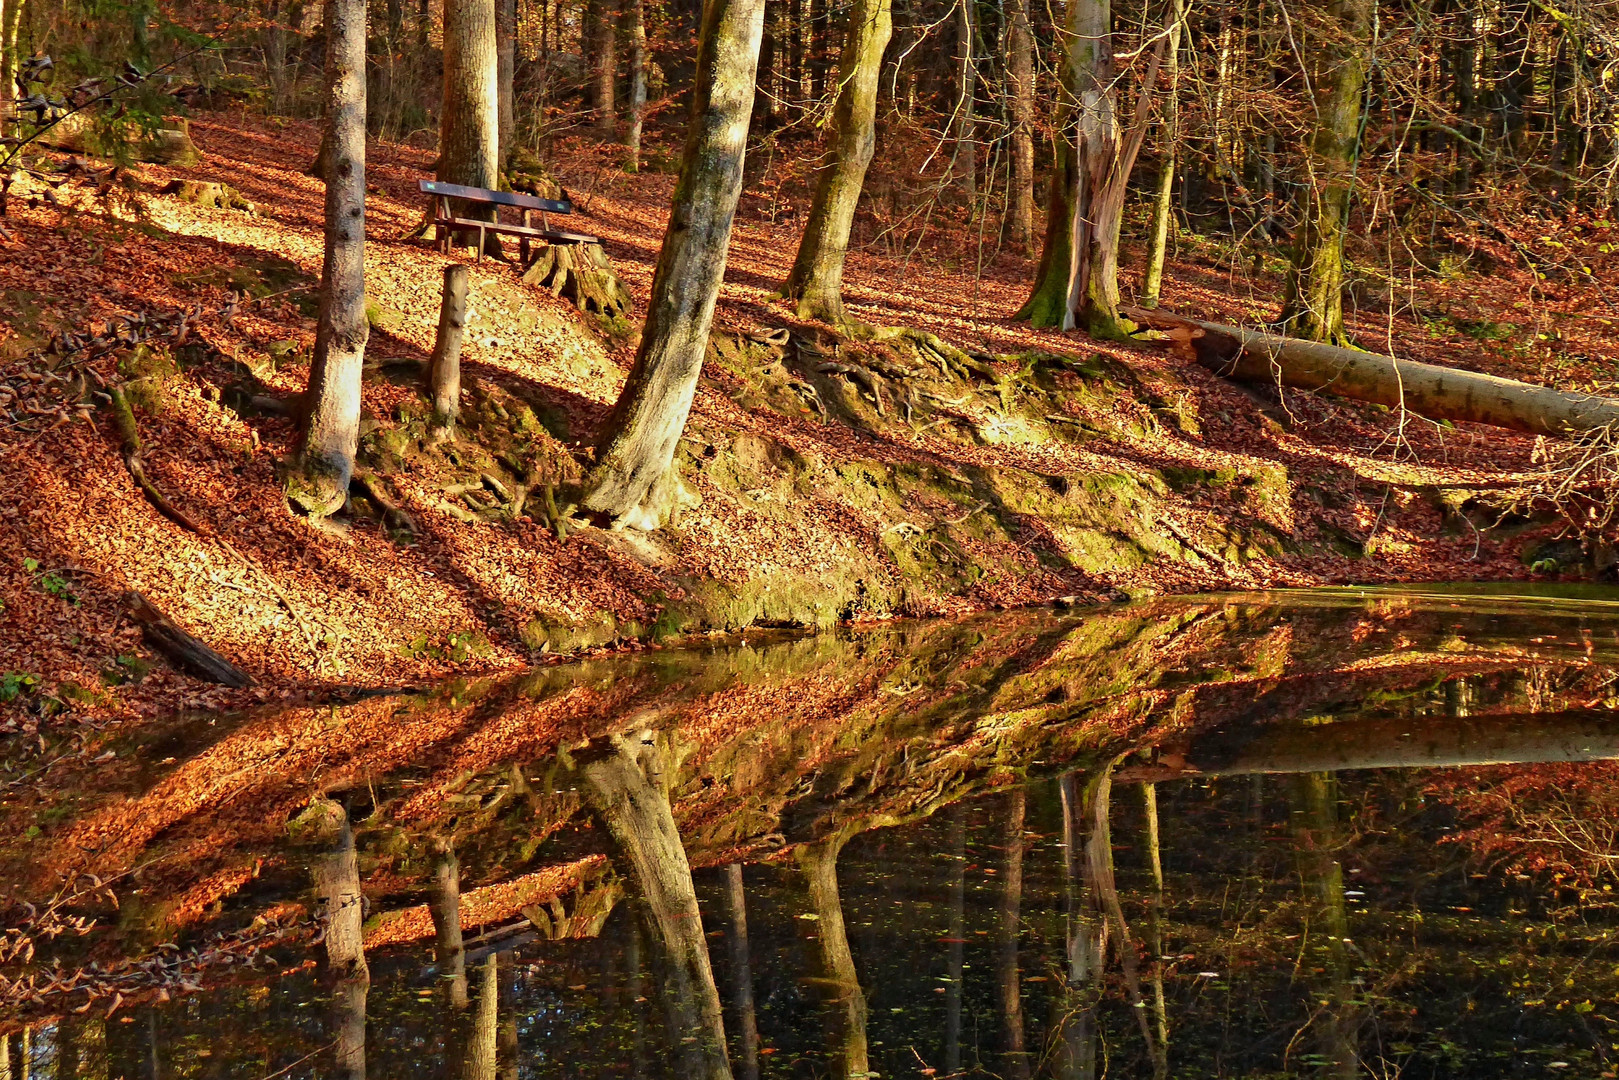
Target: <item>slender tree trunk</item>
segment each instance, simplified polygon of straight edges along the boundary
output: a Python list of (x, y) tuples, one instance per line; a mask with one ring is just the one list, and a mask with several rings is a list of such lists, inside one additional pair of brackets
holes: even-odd
[(1002, 1017), (1008, 1076), (1016, 1080), (1026, 1080), (1031, 1075), (1030, 1062), (1026, 1044), (1019, 959), (1021, 928), (1021, 899), (1023, 880), (1023, 834), (1026, 812), (1027, 792), (1020, 786), (1012, 793), (1007, 813), (1005, 836), (1006, 863), (1002, 883), (1002, 898), (996, 971)]
[(1145, 270), (1140, 302), (1143, 307), (1156, 308), (1160, 301), (1172, 215), (1179, 134), (1179, 60), (1180, 42), (1184, 20), (1183, 0), (1172, 0), (1174, 7), (1174, 22), (1170, 29), (1167, 45), (1167, 92), (1163, 112), (1159, 183), (1153, 206), (1153, 215), (1147, 265)]
[(326, 173), (325, 244), (316, 339), (306, 395), (306, 416), (297, 461), (288, 476), (288, 496), (312, 516), (327, 516), (344, 505), (357, 451), (363, 359), (369, 332), (364, 271), (366, 94), (365, 89), (365, 6), (362, 0), (331, 0), (324, 9), (328, 36), (326, 52), (327, 114), (326, 141), (330, 154)]
[(1332, 40), (1317, 43), (1311, 54), (1320, 59), (1311, 85), (1315, 87), (1316, 129), (1307, 163), (1302, 222), (1287, 279), (1281, 317), (1284, 334), (1315, 342), (1346, 343), (1343, 318), (1344, 247), (1358, 158), (1363, 94), (1369, 59), (1369, 41), (1376, 0), (1330, 0), (1326, 10)]
[(1033, 128), (1035, 95), (1034, 42), (1029, 13), (1029, 0), (1011, 0), (1008, 12), (1006, 74), (1008, 87), (1012, 173), (1007, 205), (1007, 239), (1015, 247), (1026, 250), (1033, 244), (1034, 148)]
[(742, 863), (732, 863), (726, 869), (726, 898), (731, 927), (731, 958), (734, 1008), (737, 1015), (741, 1057), (739, 1069), (742, 1080), (759, 1080), (759, 1043), (750, 957), (745, 889)]
[(892, 33), (891, 0), (856, 0), (850, 11), (840, 70), (840, 90), (834, 112), (831, 149), (822, 169), (801, 243), (784, 289), (787, 298), (796, 300), (798, 317), (841, 324), (845, 317), (841, 294), (843, 272), (852, 228), (865, 176), (876, 145), (875, 123), (878, 87), (883, 55)]
[(623, 0), (631, 51), (630, 56), (629, 113), (625, 141), (627, 152), (625, 165), (626, 171), (634, 173), (639, 171), (642, 132), (647, 100), (646, 57), (647, 39), (645, 23), (644, 0)]
[(790, 56), (790, 70), (788, 84), (795, 99), (793, 112), (789, 119), (795, 117), (810, 97), (809, 76), (805, 53), (805, 36), (808, 31), (806, 16), (808, 0), (789, 0), (790, 6), (789, 26), (791, 39)]
[[(315, 883), (324, 905), (327, 920), (324, 941), (330, 968), (337, 979), (332, 994), (335, 1051), (339, 1074), (347, 1080), (366, 1080), (365, 1036), (369, 973), (363, 945), (364, 903), (360, 888), (357, 855), (347, 814), (343, 814), (336, 849), (315, 866)], [(363, 55), (363, 33), (360, 50)]]
[(498, 974), (496, 954), (490, 953), (481, 966), (477, 1004), (473, 1019), (473, 1026), (463, 1073), (465, 1080), (496, 1080), (498, 1020)]
[(704, 9), (690, 126), (667, 229), (655, 272), (640, 347), (623, 391), (597, 444), (597, 464), (587, 479), (584, 507), (613, 519), (616, 525), (650, 529), (663, 525), (682, 486), (672, 460), (694, 396), (725, 265), (732, 225), (742, 185), (743, 165), (763, 19), (764, 0), (709, 0)]
[(976, 107), (976, 35), (975, 0), (956, 0), (955, 17), (957, 95), (952, 115), (954, 141), (951, 162), (951, 168), (957, 184), (971, 205), (977, 196)]
[(613, 6), (616, 0), (601, 0), (592, 55), (592, 70), (595, 81), (595, 106), (597, 110), (597, 130), (603, 138), (610, 139), (616, 137), (617, 125), (616, 79), (617, 73), (617, 22)]
[(1153, 1004), (1157, 1038), (1154, 1060), (1154, 1077), (1161, 1080), (1168, 1075), (1168, 1018), (1164, 982), (1164, 881), (1161, 857), (1158, 805), (1155, 784), (1146, 783), (1141, 786), (1145, 827), (1144, 836), (1154, 888), (1150, 902), (1150, 945), (1152, 960), (1151, 979), (1154, 995)]
[[(444, 71), (437, 180), (493, 190), (499, 187), (500, 150), (498, 60), (496, 42), (496, 0), (448, 0), (444, 7)], [(457, 215), (493, 220), (492, 208), (458, 205)], [(486, 238), (491, 254), (499, 254), (499, 235), (491, 234)]]
[(496, 35), (498, 104), (497, 169), (504, 169), (509, 163), (515, 137), (515, 77), (517, 34), (517, 0), (496, 0)]
[(468, 272), (465, 264), (453, 263), (444, 268), (440, 316), (434, 348), (429, 363), (429, 389), (435, 427), (443, 431), (443, 438), (453, 435), (459, 412), (460, 383), (459, 362), (466, 316), (468, 284)]

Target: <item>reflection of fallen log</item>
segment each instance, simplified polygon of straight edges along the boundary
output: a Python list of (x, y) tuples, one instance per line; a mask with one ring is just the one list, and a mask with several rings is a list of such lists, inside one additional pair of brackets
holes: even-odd
[(1154, 764), (1121, 768), (1114, 773), (1116, 782), (1153, 782), (1200, 775), (1282, 774), (1363, 769), (1476, 766), (1525, 763), (1578, 762), (1619, 759), (1619, 715), (1594, 710), (1539, 714), (1502, 714), (1438, 720), (1408, 719), (1351, 720), (1313, 725), (1257, 725), (1251, 728), (1219, 730), (1193, 739), (1188, 747), (1160, 752)]
[(1138, 323), (1169, 332), (1176, 352), (1220, 374), (1237, 380), (1291, 386), (1389, 406), (1406, 408), (1425, 417), (1483, 424), (1544, 435), (1562, 435), (1592, 431), (1619, 422), (1619, 399), (1562, 391), (1478, 373), (1295, 339), (1143, 309), (1130, 309), (1128, 315)]

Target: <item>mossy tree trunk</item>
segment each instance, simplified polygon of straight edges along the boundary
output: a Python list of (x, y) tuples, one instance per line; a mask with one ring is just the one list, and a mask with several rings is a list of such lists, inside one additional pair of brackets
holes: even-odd
[(358, 446), (363, 358), (369, 333), (364, 272), (366, 98), (365, 68), (366, 10), (362, 0), (334, 0), (325, 7), (327, 92), (325, 145), (329, 150), (325, 200), (325, 241), (316, 339), (305, 401), (305, 420), (296, 460), (289, 474), (288, 496), (313, 517), (335, 513), (345, 502)]
[(1027, 251), (1033, 241), (1034, 149), (1033, 129), (1035, 93), (1034, 62), (1034, 40), (1029, 13), (1029, 0), (1011, 0), (1007, 13), (1006, 46), (1006, 68), (1012, 173), (1007, 198), (1006, 223), (1007, 240), (1016, 247)]
[(1179, 47), (1185, 18), (1183, 0), (1172, 0), (1174, 20), (1169, 30), (1167, 46), (1167, 93), (1163, 104), (1161, 134), (1160, 167), (1157, 190), (1155, 194), (1147, 264), (1144, 273), (1140, 302), (1143, 307), (1156, 308), (1160, 301), (1172, 213), (1178, 149), (1179, 121)]
[(1072, 107), (1068, 103), (1070, 95), (1065, 92), (1059, 94), (1056, 122), (1057, 129), (1043, 243), (1032, 290), (1028, 299), (1015, 317), (1039, 328), (1062, 326), (1066, 316), (1076, 175), (1076, 157), (1072, 141), (1066, 134), (1071, 122)]
[[(444, 4), (443, 47), (443, 83), (437, 180), (488, 189), (499, 188), (500, 114), (495, 0), (449, 0)], [(493, 208), (458, 205), (456, 212), (461, 216), (493, 220)], [(492, 253), (499, 253), (499, 235), (492, 234), (486, 239)]]
[(10, 136), (14, 134), (16, 113), (14, 102), (16, 97), (15, 80), (19, 68), (18, 55), (18, 33), (22, 11), (25, 0), (0, 0), (0, 136)]
[[(605, 824), (645, 904), (666, 971), (660, 993), (669, 1015), (671, 1029), (683, 1047), (682, 1075), (699, 1080), (731, 1080), (721, 1009), (689, 863), (674, 820), (669, 795), (677, 760), (665, 737), (638, 732), (599, 739), (574, 757), (573, 764), (585, 782), (585, 794), (594, 812)], [(725, 0), (709, 0), (717, 7)]]
[(1281, 318), (1283, 333), (1310, 341), (1346, 344), (1343, 320), (1344, 247), (1358, 159), (1363, 95), (1369, 62), (1369, 43), (1376, 0), (1331, 0), (1325, 11), (1327, 40), (1317, 42), (1310, 54), (1318, 59), (1312, 82), (1315, 89), (1316, 129), (1307, 160), (1302, 221), (1287, 278)]
[(597, 443), (597, 463), (586, 480), (585, 509), (610, 517), (615, 525), (651, 529), (665, 523), (681, 488), (673, 454), (689, 413), (706, 349), (740, 192), (764, 9), (763, 0), (710, 0), (704, 9), (689, 130), (669, 221), (652, 284), (647, 317), (637, 354), (625, 386)]
[(865, 176), (876, 146), (875, 122), (879, 79), (884, 52), (892, 34), (892, 0), (856, 0), (850, 11), (840, 70), (840, 90), (835, 107), (830, 153), (824, 161), (802, 240), (784, 289), (787, 298), (797, 301), (798, 316), (840, 324), (845, 317), (841, 294), (842, 278), (852, 227)]

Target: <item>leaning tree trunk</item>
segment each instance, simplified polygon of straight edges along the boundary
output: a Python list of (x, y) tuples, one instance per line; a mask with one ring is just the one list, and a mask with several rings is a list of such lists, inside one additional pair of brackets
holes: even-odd
[(831, 152), (823, 167), (801, 243), (783, 292), (796, 301), (798, 317), (836, 323), (845, 321), (841, 287), (848, 245), (864, 178), (875, 148), (875, 123), (878, 87), (883, 55), (892, 33), (892, 0), (857, 0), (850, 12), (840, 69), (840, 90), (835, 109)]
[[(444, 71), (437, 180), (487, 189), (499, 187), (499, 68), (496, 43), (496, 0), (450, 0), (444, 6)], [(477, 208), (458, 205), (457, 216), (493, 218), (492, 208)], [(490, 253), (499, 253), (499, 235), (489, 234)]]
[(1449, 368), (1145, 310), (1133, 309), (1131, 314), (1144, 323), (1168, 330), (1178, 352), (1223, 376), (1244, 381), (1297, 387), (1408, 410), (1428, 418), (1477, 423), (1537, 434), (1564, 437), (1619, 426), (1619, 399), (1562, 391), (1470, 371)]
[(616, 525), (652, 529), (665, 522), (682, 487), (672, 459), (694, 396), (725, 265), (734, 215), (742, 186), (744, 158), (764, 11), (764, 0), (711, 0), (705, 5), (692, 104), (692, 117), (668, 225), (653, 280), (647, 317), (637, 355), (625, 385), (597, 445), (597, 464), (586, 481), (585, 508), (612, 518)]
[(1369, 39), (1376, 0), (1331, 0), (1326, 9), (1331, 40), (1318, 42), (1312, 54), (1320, 58), (1311, 84), (1315, 87), (1316, 128), (1307, 162), (1301, 225), (1285, 287), (1281, 321), (1285, 334), (1317, 342), (1346, 343), (1343, 319), (1344, 246), (1359, 150), (1363, 92), (1369, 63)]
[(639, 171), (642, 132), (647, 100), (647, 80), (646, 76), (647, 46), (644, 0), (624, 0), (624, 18), (627, 22), (630, 50), (629, 116), (624, 140), (627, 150), (625, 164), (626, 171), (634, 173)]
[(366, 93), (365, 79), (366, 15), (364, 0), (334, 0), (325, 7), (327, 96), (325, 145), (329, 148), (325, 203), (325, 244), (316, 339), (306, 398), (306, 417), (298, 454), (288, 476), (288, 496), (312, 516), (327, 516), (344, 504), (357, 453), (363, 359), (369, 332), (364, 273)]
[(1009, 98), (1010, 140), (1012, 175), (1007, 201), (1006, 220), (1007, 240), (1016, 247), (1027, 251), (1033, 240), (1034, 160), (1033, 126), (1035, 93), (1034, 62), (1034, 41), (1029, 14), (1029, 0), (1013, 0), (1008, 11), (1006, 77)]
[(1172, 215), (1179, 132), (1179, 48), (1184, 20), (1183, 0), (1173, 0), (1174, 21), (1169, 31), (1167, 46), (1167, 77), (1168, 87), (1163, 113), (1158, 189), (1155, 196), (1147, 265), (1144, 274), (1140, 302), (1143, 307), (1156, 308), (1160, 302), (1163, 276), (1167, 255), (1167, 244)]

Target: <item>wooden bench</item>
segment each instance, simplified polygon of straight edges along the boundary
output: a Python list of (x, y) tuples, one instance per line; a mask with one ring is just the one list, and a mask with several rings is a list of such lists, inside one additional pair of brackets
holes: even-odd
[[(421, 180), (418, 188), (431, 198), (432, 223), (436, 228), (438, 250), (448, 253), (452, 232), (460, 230), (477, 233), (478, 259), (483, 258), (486, 233), (519, 236), (522, 263), (526, 266), (531, 260), (530, 245), (534, 239), (553, 244), (569, 245), (600, 242), (599, 237), (551, 228), (548, 214), (571, 214), (574, 208), (570, 202), (546, 199), (521, 193), (504, 192), (437, 181)], [(455, 216), (450, 199), (494, 207), (494, 220), (488, 221)], [(499, 219), (500, 207), (513, 207), (522, 212), (522, 224), (503, 223)], [(541, 227), (534, 228), (532, 218), (537, 212)]]

